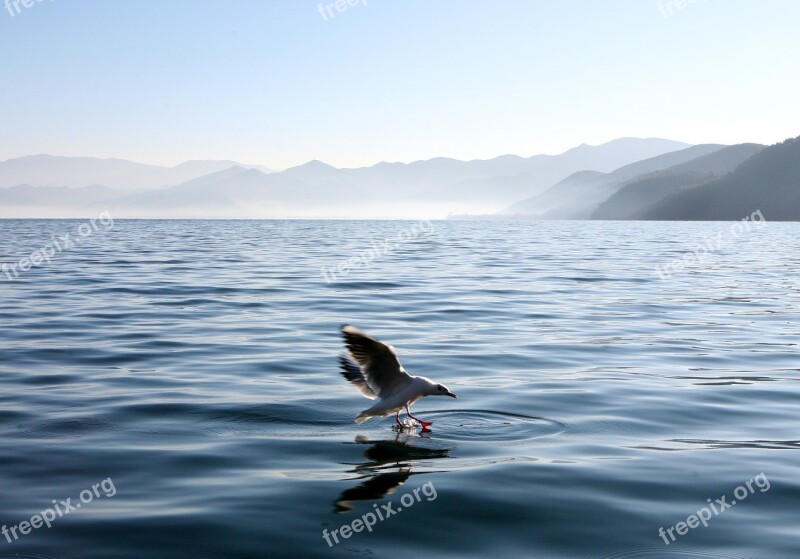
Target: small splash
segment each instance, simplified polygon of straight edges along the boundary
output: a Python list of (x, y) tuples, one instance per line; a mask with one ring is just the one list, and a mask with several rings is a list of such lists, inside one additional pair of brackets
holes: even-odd
[(401, 424), (396, 423), (392, 425), (392, 430), (399, 433), (406, 433), (416, 431), (417, 428), (420, 427), (420, 423), (410, 418), (406, 418)]

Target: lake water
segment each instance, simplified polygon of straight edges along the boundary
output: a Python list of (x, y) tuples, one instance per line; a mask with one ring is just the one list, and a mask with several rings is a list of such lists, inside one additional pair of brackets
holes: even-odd
[[(314, 557), (532, 557), (562, 559), (716, 558), (791, 559), (800, 550), (800, 281), (800, 223), (731, 228), (729, 223), (292, 221), (126, 221), (2, 220), (0, 224), (0, 261), (15, 264), (49, 244), (50, 261), (0, 276), (0, 523), (10, 532), (0, 537), (0, 558), (119, 559), (196, 559)], [(396, 347), (407, 370), (448, 385), (460, 398), (425, 398), (411, 410), (434, 423), (431, 433), (393, 431), (393, 417), (355, 425), (355, 414), (370, 405), (337, 372), (341, 324), (350, 322)], [(73, 246), (57, 251), (50, 243), (68, 233)], [(697, 249), (697, 258), (686, 266), (665, 267)], [(323, 267), (338, 277), (326, 284)]]

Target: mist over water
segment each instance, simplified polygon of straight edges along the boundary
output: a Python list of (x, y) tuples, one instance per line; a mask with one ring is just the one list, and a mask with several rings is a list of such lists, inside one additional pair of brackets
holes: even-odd
[[(11, 281), (0, 275), (0, 526), (16, 526), (49, 507), (111, 478), (82, 508), (15, 539), (0, 536), (0, 558), (87, 559), (321, 557), (538, 557), (560, 559), (661, 558), (788, 559), (800, 548), (798, 329), (800, 318), (800, 224), (771, 223), (735, 237), (701, 260), (665, 277), (656, 272), (731, 228), (722, 222), (441, 222), (327, 282), (322, 273), (410, 229), (411, 221), (117, 221), (111, 229), (98, 231)], [(458, 394), (459, 400), (424, 398), (412, 410), (434, 424), (431, 434), (395, 433), (390, 418), (354, 425), (355, 414), (370, 405), (338, 375), (339, 326), (348, 322), (395, 346), (408, 372), (433, 378)], [(0, 262), (16, 262), (84, 222), (68, 220), (2, 220), (0, 224)], [(730, 503), (737, 488), (750, 482), (753, 490), (727, 510), (665, 545), (658, 529), (670, 529), (724, 495)], [(390, 502), (404, 510), (331, 546), (322, 536)], [(400, 498), (427, 484), (437, 492), (404, 508)], [(755, 481), (763, 473), (770, 489)]]

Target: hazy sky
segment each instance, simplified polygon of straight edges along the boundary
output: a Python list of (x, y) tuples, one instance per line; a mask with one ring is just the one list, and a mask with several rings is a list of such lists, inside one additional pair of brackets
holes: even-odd
[(187, 159), (230, 159), (282, 168), (317, 158), (338, 166), (364, 166), (381, 160), (406, 161), (442, 156), (470, 159), (512, 154), (556, 153), (582, 143), (597, 144), (620, 136), (663, 137), (695, 143), (775, 142), (799, 134), (800, 1), (794, 0), (687, 0), (652, 0), (362, 0), (344, 11), (321, 14), (319, 1), (295, 0), (41, 0), (27, 8), (10, 0), (0, 17), (0, 160), (35, 153), (118, 157), (159, 164), (175, 164)]

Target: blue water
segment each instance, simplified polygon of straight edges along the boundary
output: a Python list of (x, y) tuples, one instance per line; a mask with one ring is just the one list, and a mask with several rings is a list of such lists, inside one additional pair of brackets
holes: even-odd
[[(724, 223), (439, 222), (327, 285), (320, 268), (336, 266), (413, 227), (412, 222), (326, 221), (119, 221), (80, 237), (81, 221), (0, 220), (0, 262), (15, 263), (68, 231), (80, 242), (10, 280), (0, 275), (0, 525), (16, 526), (18, 538), (0, 536), (0, 557), (79, 559), (346, 557), (705, 558), (790, 559), (800, 550), (800, 355), (798, 351), (800, 312), (800, 224), (772, 224), (734, 236)], [(448, 385), (460, 398), (425, 398), (412, 411), (434, 422), (432, 433), (394, 432), (391, 418), (354, 425), (355, 413), (371, 405), (339, 377), (336, 359), (342, 347), (338, 328), (352, 323), (395, 346), (406, 369)], [(730, 242), (678, 273), (661, 279), (654, 271), (723, 232)], [(681, 536), (674, 527), (724, 495), (729, 504), (740, 486), (747, 497)], [(68, 497), (73, 505), (83, 506), (23, 535), (18, 525)], [(345, 539), (340, 528), (382, 507), (402, 510)], [(339, 543), (327, 544), (322, 532), (337, 530)], [(675, 540), (666, 545), (658, 529), (672, 529)]]

